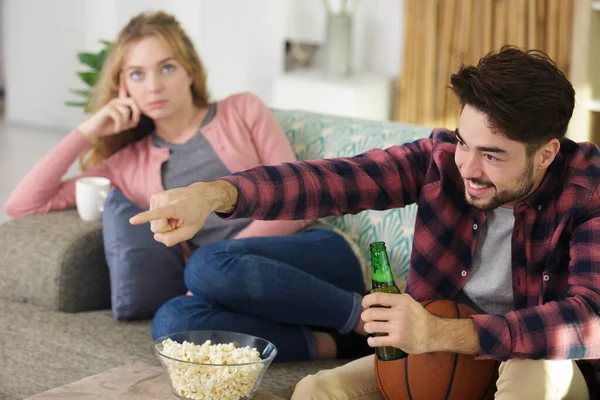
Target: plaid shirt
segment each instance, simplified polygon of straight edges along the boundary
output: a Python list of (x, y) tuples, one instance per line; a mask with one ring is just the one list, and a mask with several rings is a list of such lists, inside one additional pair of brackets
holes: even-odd
[[(358, 212), (369, 209), (383, 210), (417, 203), (418, 209), (406, 292), (419, 301), (434, 299), (456, 299), (469, 278), (480, 227), (486, 222), (486, 213), (470, 206), (465, 199), (464, 182), (454, 160), (457, 139), (451, 131), (436, 128), (430, 138), (382, 150), (376, 149), (354, 157), (289, 163), (276, 166), (259, 167), (223, 178), (236, 186), (239, 192), (238, 206), (228, 218), (281, 219), (309, 219)], [(491, 358), (502, 361), (512, 358), (545, 359), (600, 359), (600, 190), (600, 151), (594, 144), (578, 144), (566, 139), (538, 189), (514, 207), (515, 222), (512, 237), (512, 278), (514, 297), (514, 310), (503, 315), (472, 315), (478, 332), (481, 349), (478, 358)], [(600, 361), (592, 361), (591, 365), (600, 372)]]

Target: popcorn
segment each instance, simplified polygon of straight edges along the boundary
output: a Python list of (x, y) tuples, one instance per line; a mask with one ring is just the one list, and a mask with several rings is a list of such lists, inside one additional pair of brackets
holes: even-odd
[[(161, 359), (169, 374), (174, 388), (178, 395), (189, 399), (198, 400), (218, 399), (229, 400), (237, 400), (250, 397), (264, 366), (262, 363), (243, 365), (238, 364), (256, 363), (261, 360), (259, 352), (255, 348), (245, 347), (236, 347), (233, 343), (212, 345), (209, 339), (200, 346), (186, 341), (180, 343), (167, 339), (162, 342), (162, 354), (177, 360), (186, 361), (191, 363), (176, 361), (164, 358)], [(198, 365), (189, 363), (213, 364), (214, 365)]]

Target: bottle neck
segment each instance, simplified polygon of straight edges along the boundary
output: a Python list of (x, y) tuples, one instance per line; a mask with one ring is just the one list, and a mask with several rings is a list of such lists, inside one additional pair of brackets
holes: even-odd
[(387, 282), (381, 282), (374, 280), (372, 280), (372, 289), (376, 289), (384, 287), (395, 287), (395, 283), (393, 281)]
[(372, 283), (373, 287), (395, 286), (394, 278), (390, 267), (388, 266), (380, 266), (378, 269), (373, 271), (372, 278)]
[(388, 258), (387, 253), (384, 249), (379, 251), (378, 250), (372, 250), (371, 256), (372, 270), (372, 276), (373, 286), (378, 285), (378, 287), (385, 286), (394, 286), (394, 278), (390, 267)]

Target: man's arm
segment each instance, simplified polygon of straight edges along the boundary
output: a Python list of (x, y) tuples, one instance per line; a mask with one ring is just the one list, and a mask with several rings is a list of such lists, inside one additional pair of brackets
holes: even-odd
[(468, 318), (455, 319), (445, 318), (437, 318), (432, 335), (431, 342), (433, 346), (431, 351), (444, 351), (472, 355), (480, 354), (479, 336), (472, 319)]
[[(214, 211), (221, 213), (231, 213), (236, 207), (238, 199), (238, 192), (236, 187), (227, 181), (219, 180), (212, 182), (212, 184), (205, 189), (213, 192), (206, 194), (211, 197), (215, 196), (215, 202)], [(190, 185), (192, 186), (196, 185), (201, 187), (202, 183), (198, 183)]]
[(238, 205), (230, 215), (218, 215), (224, 218), (247, 218), (263, 220), (285, 220), (314, 219), (334, 215), (354, 214), (364, 210), (382, 210), (401, 207), (416, 202), (428, 171), (433, 161), (432, 155), (434, 139), (423, 139), (405, 145), (391, 147), (385, 150), (376, 149), (354, 157), (320, 160), (301, 161), (273, 166), (262, 166), (221, 178), (236, 186), (239, 195)]
[(191, 238), (203, 225), (211, 212), (216, 212), (223, 218), (249, 218), (257, 220), (310, 220), (332, 215), (342, 215), (370, 209), (379, 210), (402, 207), (417, 201), (426, 176), (433, 162), (433, 144), (435, 139), (448, 142), (449, 148), (453, 148), (452, 137), (446, 130), (435, 130), (431, 139), (424, 139), (385, 150), (373, 150), (355, 157), (285, 163), (277, 166), (261, 166), (231, 175), (212, 182), (200, 182), (184, 188), (177, 188), (153, 195), (149, 211), (133, 217), (130, 221), (133, 225), (149, 222), (157, 240), (169, 245)]

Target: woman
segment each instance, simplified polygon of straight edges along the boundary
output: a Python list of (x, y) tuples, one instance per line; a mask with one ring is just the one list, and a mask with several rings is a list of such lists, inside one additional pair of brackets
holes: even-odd
[[(162, 12), (136, 15), (121, 31), (103, 68), (89, 106), (92, 116), (77, 127), (55, 148), (39, 161), (12, 193), (5, 206), (7, 215), (19, 216), (75, 207), (75, 179), (61, 180), (69, 167), (80, 155), (83, 176), (104, 176), (130, 201), (142, 208), (148, 208), (151, 194), (216, 178), (260, 165), (293, 161), (295, 157), (282, 129), (259, 99), (250, 94), (234, 95), (215, 103), (209, 102), (205, 72), (191, 41), (174, 18)], [(153, 322), (153, 338), (175, 331), (190, 329), (215, 329), (245, 332), (270, 339), (279, 349), (278, 361), (303, 360), (319, 357), (355, 357), (370, 351), (363, 336), (348, 333), (354, 329), (362, 333), (360, 321), (360, 296), (351, 292), (364, 293), (364, 286), (360, 263), (348, 243), (324, 223), (300, 221), (276, 222), (252, 221), (223, 221), (213, 216), (205, 228), (187, 243), (193, 252), (186, 265), (183, 278), (190, 293), (171, 299), (158, 310)], [(323, 327), (310, 329), (309, 325)]]

